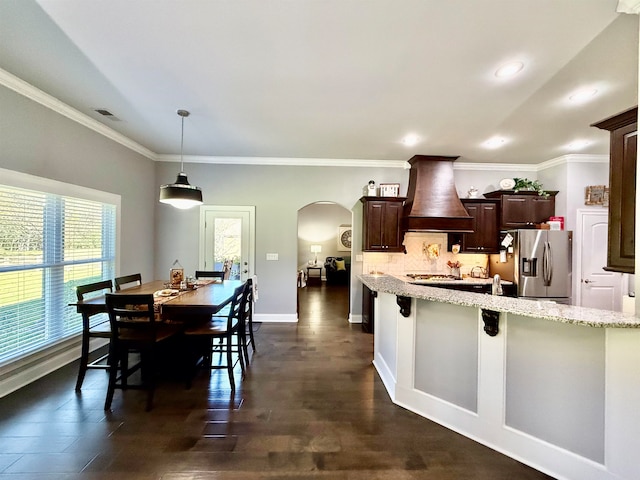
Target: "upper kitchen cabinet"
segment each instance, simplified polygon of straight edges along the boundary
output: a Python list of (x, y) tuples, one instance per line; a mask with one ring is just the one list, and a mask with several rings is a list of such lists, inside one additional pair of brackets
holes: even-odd
[(634, 273), (635, 263), (635, 208), (637, 141), (637, 106), (626, 111), (593, 124), (596, 127), (610, 132), (610, 161), (609, 184), (608, 246), (607, 265), (606, 270), (627, 273)]
[(400, 225), (403, 212), (403, 203), (406, 197), (362, 197), (361, 200), (364, 204), (363, 221), (363, 251), (371, 251), (400, 252), (404, 251), (402, 240)]
[(462, 199), (462, 202), (469, 215), (473, 217), (473, 227), (474, 233), (469, 233), (463, 234), (461, 251), (473, 253), (499, 253), (499, 201), (487, 199)]
[(547, 195), (540, 195), (535, 191), (527, 191), (500, 190), (483, 194), (487, 198), (495, 198), (500, 200), (500, 230), (508, 230), (524, 228), (534, 228), (538, 224), (548, 221), (550, 217), (555, 215), (555, 197), (559, 191), (546, 191)]

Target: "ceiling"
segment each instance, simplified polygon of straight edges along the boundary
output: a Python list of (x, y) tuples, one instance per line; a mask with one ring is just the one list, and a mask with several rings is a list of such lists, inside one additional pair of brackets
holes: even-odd
[[(180, 152), (180, 107), (192, 113), (185, 121), (184, 153), (210, 161), (229, 157), (272, 157), (296, 159), (303, 164), (311, 159), (406, 160), (415, 154), (461, 156), (460, 161), (490, 163), (539, 163), (573, 153), (608, 154), (608, 134), (588, 125), (637, 104), (638, 44), (638, 16), (616, 13), (617, 0), (233, 0), (0, 0), (0, 67), (159, 155), (174, 155)], [(508, 80), (495, 77), (496, 68), (513, 59), (525, 63), (521, 73)], [(585, 103), (568, 102), (570, 94), (581, 87), (597, 88), (598, 93)], [(505, 139), (501, 148), (484, 148), (483, 142), (496, 135)], [(566, 145), (580, 139), (592, 142), (580, 151), (571, 151)], [(418, 136), (419, 143), (409, 148), (400, 141), (409, 132)], [(108, 109), (117, 119), (110, 119), (93, 112), (96, 108)]]

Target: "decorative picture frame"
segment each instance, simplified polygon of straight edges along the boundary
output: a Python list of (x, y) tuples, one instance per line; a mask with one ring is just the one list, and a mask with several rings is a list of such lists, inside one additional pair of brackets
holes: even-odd
[(594, 185), (592, 186), (587, 186), (585, 189), (585, 205), (609, 206), (609, 188), (605, 185)]
[(380, 183), (380, 197), (399, 197), (400, 184), (398, 183)]
[(182, 268), (174, 268), (170, 269), (170, 281), (171, 285), (179, 285), (184, 279), (184, 269)]
[(343, 226), (338, 227), (337, 248), (338, 251), (351, 251), (352, 243), (352, 227), (349, 225)]

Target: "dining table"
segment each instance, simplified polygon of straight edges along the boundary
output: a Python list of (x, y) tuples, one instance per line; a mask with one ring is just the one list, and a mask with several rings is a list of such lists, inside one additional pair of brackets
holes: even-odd
[[(158, 317), (164, 321), (192, 322), (201, 320), (219, 312), (232, 301), (233, 295), (236, 288), (245, 282), (238, 280), (226, 280), (222, 282), (205, 281), (196, 283), (195, 288), (184, 290), (167, 287), (167, 280), (156, 280), (114, 292), (115, 295), (138, 294), (154, 294), (154, 304)], [(104, 294), (69, 304), (76, 307), (78, 313), (95, 313), (107, 311), (105, 298)]]

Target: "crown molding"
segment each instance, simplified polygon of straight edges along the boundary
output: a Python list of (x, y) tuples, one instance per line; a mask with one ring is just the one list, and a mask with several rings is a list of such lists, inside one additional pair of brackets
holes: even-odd
[(640, 0), (618, 0), (616, 11), (619, 13), (634, 14), (640, 14)]
[(609, 155), (581, 154), (568, 154), (541, 163), (536, 165), (536, 171), (540, 171), (557, 166), (572, 163), (609, 163)]
[(521, 171), (533, 172), (537, 171), (537, 165), (533, 164), (486, 163), (454, 162), (454, 170), (477, 171), (494, 171), (498, 170), (505, 171), (512, 171), (523, 172)]
[[(407, 161), (399, 160), (379, 160), (316, 158), (264, 157), (226, 157), (186, 155), (182, 158), (185, 163), (244, 165), (271, 166), (322, 167), (349, 167), (372, 168), (396, 168), (409, 169), (410, 165)], [(536, 172), (560, 165), (572, 163), (609, 163), (609, 155), (575, 154), (569, 154), (537, 164), (482, 163), (462, 162), (453, 163), (454, 170), (475, 171), (493, 171)], [(155, 159), (161, 162), (168, 162), (179, 163), (181, 159), (180, 155), (158, 154)]]
[[(398, 168), (409, 169), (408, 161), (398, 160), (345, 159), (321, 158), (300, 158), (278, 157), (244, 157), (188, 156), (183, 157), (185, 162), (193, 163), (214, 164), (249, 165), (292, 166), (315, 167), (349, 167), (372, 168)], [(159, 154), (156, 158), (157, 161), (168, 162), (180, 162), (180, 155), (173, 155)]]
[(94, 131), (99, 134), (116, 142), (131, 150), (152, 160), (156, 160), (157, 155), (153, 152), (145, 147), (81, 112), (8, 72), (0, 68), (0, 84), (33, 101)]

